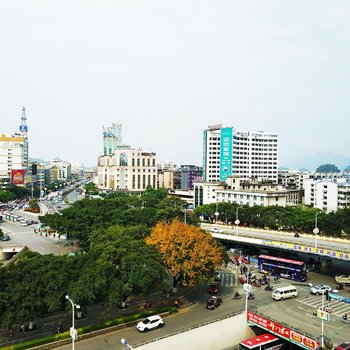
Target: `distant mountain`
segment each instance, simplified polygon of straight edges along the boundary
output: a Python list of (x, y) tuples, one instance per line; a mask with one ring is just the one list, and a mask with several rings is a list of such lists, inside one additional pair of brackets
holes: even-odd
[(315, 171), (320, 165), (328, 163), (335, 165), (342, 171), (350, 165), (350, 157), (345, 156), (329, 152), (321, 152), (323, 153), (318, 153), (310, 156), (299, 159), (287, 164), (282, 165), (291, 169), (307, 169), (310, 171)]
[(37, 158), (29, 158), (29, 161), (32, 162), (40, 163), (45, 165), (49, 165), (50, 163), (50, 162)]

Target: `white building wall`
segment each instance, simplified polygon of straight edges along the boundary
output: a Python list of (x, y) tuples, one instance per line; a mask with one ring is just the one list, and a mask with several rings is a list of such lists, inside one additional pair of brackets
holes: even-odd
[[(278, 180), (278, 135), (275, 133), (237, 131), (232, 127), (232, 176), (239, 176), (243, 180), (247, 180), (253, 176), (271, 180), (276, 184)], [(205, 181), (214, 182), (220, 181), (220, 158), (221, 136), (221, 129), (206, 129), (206, 142), (204, 143), (203, 158), (203, 169), (205, 176)]]
[(22, 169), (27, 170), (28, 166), (28, 150), (27, 152), (28, 143), (24, 137), (14, 136), (10, 136), (0, 135), (0, 178), (11, 178), (11, 170), (17, 170)]
[(329, 180), (306, 180), (304, 184), (304, 204), (320, 209), (328, 213), (334, 211), (336, 211), (341, 208), (345, 208), (349, 207), (350, 203), (350, 184), (338, 179), (333, 181)]
[(122, 146), (117, 149), (113, 155), (109, 156), (100, 156), (97, 171), (98, 187), (102, 189), (117, 190), (123, 190), (133, 192), (144, 192), (148, 185), (158, 189), (157, 178), (157, 172), (156, 157), (155, 153), (145, 152), (140, 149), (133, 149), (128, 146)]

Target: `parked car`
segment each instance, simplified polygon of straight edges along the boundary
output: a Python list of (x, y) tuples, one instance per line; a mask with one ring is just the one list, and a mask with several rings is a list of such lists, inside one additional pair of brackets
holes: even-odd
[(0, 238), (1, 241), (9, 241), (10, 240), (10, 236), (7, 234), (3, 234)]
[(139, 322), (136, 327), (140, 332), (146, 332), (153, 329), (163, 327), (164, 325), (163, 319), (158, 315), (153, 315), (155, 316), (150, 316)]
[(212, 296), (207, 303), (206, 308), (210, 310), (213, 310), (221, 305), (223, 301), (222, 298), (214, 296)]
[(313, 285), (310, 290), (310, 293), (316, 295), (324, 294), (327, 291), (331, 292), (332, 290), (332, 288), (328, 285)]
[(220, 288), (220, 284), (218, 283), (212, 283), (209, 287), (208, 291), (209, 291), (210, 294), (217, 294), (219, 292)]

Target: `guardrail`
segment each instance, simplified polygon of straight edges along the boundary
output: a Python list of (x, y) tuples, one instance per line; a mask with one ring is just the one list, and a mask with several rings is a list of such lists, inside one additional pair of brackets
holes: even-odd
[[(204, 323), (196, 325), (192, 327), (186, 328), (166, 335), (161, 337), (155, 338), (132, 346), (134, 347), (138, 347), (164, 339), (170, 338), (170, 337), (178, 335), (207, 325), (224, 320), (225, 319), (240, 315), (246, 311), (243, 310), (235, 313), (231, 313), (227, 315), (217, 319), (208, 321)], [(126, 350), (130, 348), (126, 348), (122, 350)]]

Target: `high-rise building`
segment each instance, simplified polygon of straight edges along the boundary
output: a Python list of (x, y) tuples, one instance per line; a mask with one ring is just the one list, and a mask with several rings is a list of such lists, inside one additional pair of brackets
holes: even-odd
[(193, 182), (196, 181), (200, 180), (202, 177), (203, 168), (193, 165), (181, 165), (181, 189), (187, 190), (189, 189), (193, 189)]
[(108, 127), (103, 127), (103, 155), (110, 155), (114, 154), (114, 153), (117, 148), (117, 147), (122, 145), (122, 138), (121, 134), (122, 130), (122, 124), (118, 124), (112, 123), (112, 126)]
[(19, 128), (19, 132), (14, 133), (10, 136), (3, 134), (0, 137), (0, 178), (4, 179), (8, 179), (17, 184), (25, 184), (25, 176), (28, 169), (28, 140), (27, 136), (28, 128), (26, 121), (26, 117), (25, 106), (22, 109), (21, 123)]
[(239, 131), (231, 127), (222, 127), (220, 123), (219, 125), (210, 126), (203, 132), (203, 181), (212, 182), (225, 181), (228, 176), (238, 176), (243, 180), (248, 180), (251, 178), (268, 179), (276, 183), (278, 182), (278, 134), (261, 131), (254, 132), (248, 131)]
[(113, 155), (104, 156), (100, 156), (99, 159), (97, 171), (97, 185), (100, 189), (117, 191), (121, 190), (129, 192), (144, 192), (148, 185), (157, 189), (157, 171), (156, 154), (152, 152), (148, 152), (133, 148), (127, 145), (117, 147)]

